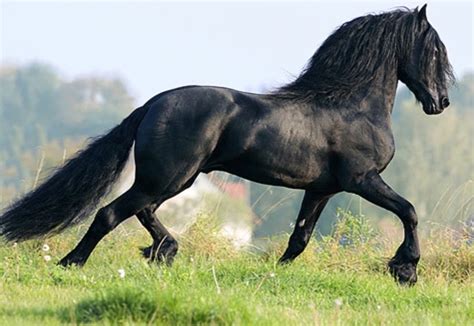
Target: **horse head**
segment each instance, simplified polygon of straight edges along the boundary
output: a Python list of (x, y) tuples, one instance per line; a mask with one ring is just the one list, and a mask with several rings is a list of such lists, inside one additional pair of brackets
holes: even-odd
[(412, 18), (412, 25), (408, 32), (402, 34), (401, 45), (406, 48), (401, 54), (398, 67), (398, 74), (399, 78), (414, 94), (417, 100), (422, 103), (425, 114), (440, 114), (450, 103), (448, 95), (448, 89), (450, 85), (454, 80), (453, 72), (447, 56), (447, 51), (437, 32), (428, 21), (426, 14), (426, 4), (419, 10), (414, 10)]

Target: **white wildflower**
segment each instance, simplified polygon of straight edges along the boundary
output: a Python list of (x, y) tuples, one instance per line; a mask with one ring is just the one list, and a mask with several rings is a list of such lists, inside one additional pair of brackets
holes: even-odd
[(50, 247), (46, 244), (45, 243), (42, 247), (42, 249), (44, 252), (48, 252), (50, 249)]
[(377, 310), (381, 310), (381, 305), (378, 305), (376, 306)]
[(335, 299), (334, 303), (337, 308), (340, 308), (343, 304), (343, 302), (341, 298), (336, 298), (338, 299)]
[(49, 255), (44, 255), (43, 257), (46, 262), (49, 262), (51, 260), (51, 256)]
[(273, 278), (277, 275), (273, 272), (271, 272), (270, 274), (269, 272), (269, 277), (272, 278)]
[(16, 248), (18, 245), (18, 243), (16, 242), (13, 243), (13, 248)]
[(118, 273), (120, 278), (124, 278), (125, 276), (125, 271), (122, 267), (121, 269), (118, 269)]

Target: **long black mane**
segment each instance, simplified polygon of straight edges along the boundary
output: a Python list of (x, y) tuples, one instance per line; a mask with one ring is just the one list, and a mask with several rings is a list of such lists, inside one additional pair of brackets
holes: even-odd
[[(401, 8), (396, 10), (376, 15), (371, 14), (357, 18), (345, 23), (329, 36), (310, 59), (305, 68), (296, 80), (276, 90), (273, 94), (282, 98), (315, 102), (324, 105), (336, 104), (353, 99), (354, 94), (361, 94), (377, 75), (378, 70), (382, 67), (387, 69), (399, 64), (398, 59), (402, 57), (415, 46), (415, 42), (422, 32), (417, 20), (418, 9), (410, 10), (406, 8)], [(430, 68), (430, 59), (434, 57), (435, 51), (446, 51), (435, 30), (430, 26), (426, 32), (422, 46), (425, 60), (420, 64), (420, 68), (428, 73), (434, 74), (434, 70)], [(438, 77), (454, 80), (452, 69), (445, 52), (440, 54), (443, 76)]]

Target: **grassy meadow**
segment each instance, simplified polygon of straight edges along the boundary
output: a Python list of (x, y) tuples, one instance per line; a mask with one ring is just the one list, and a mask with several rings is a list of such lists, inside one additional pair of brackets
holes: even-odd
[[(402, 238), (400, 232), (389, 237), (376, 234), (356, 217), (347, 213), (332, 236), (312, 241), (306, 251), (291, 265), (280, 266), (275, 263), (286, 244), (287, 236), (276, 237), (246, 250), (237, 250), (219, 235), (213, 219), (205, 216), (185, 234), (179, 236), (180, 250), (173, 266), (158, 266), (149, 263), (140, 256), (138, 247), (150, 244), (149, 236), (133, 220), (120, 227), (101, 242), (84, 268), (64, 269), (55, 263), (72, 248), (86, 228), (77, 227), (58, 236), (42, 241), (0, 245), (0, 325), (77, 324), (87, 323), (110, 324), (169, 324), (176, 325), (199, 324), (274, 325), (474, 325), (474, 285), (472, 274), (474, 267), (474, 248), (466, 244), (466, 238), (457, 232), (442, 229), (422, 238), (422, 259), (419, 266), (419, 281), (415, 287), (402, 287), (396, 284), (386, 271), (386, 262), (393, 254)], [(341, 247), (343, 237), (346, 245)]]

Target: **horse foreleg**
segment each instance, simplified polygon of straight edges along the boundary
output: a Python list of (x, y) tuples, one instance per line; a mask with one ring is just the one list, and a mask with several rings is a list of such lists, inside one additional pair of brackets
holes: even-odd
[(300, 254), (304, 251), (310, 239), (317, 221), (329, 199), (332, 196), (326, 196), (308, 191), (306, 191), (293, 233), (290, 237), (287, 249), (283, 255), (279, 260), (280, 263), (288, 263), (292, 261)]
[(178, 243), (158, 219), (154, 213), (157, 206), (153, 207), (148, 207), (136, 214), (137, 217), (141, 223), (147, 230), (153, 238), (153, 245), (141, 249), (143, 256), (151, 261), (164, 262), (168, 264), (171, 264), (178, 250)]
[(417, 280), (416, 268), (420, 257), (420, 251), (417, 233), (417, 227), (418, 219), (413, 205), (390, 188), (376, 172), (369, 172), (363, 177), (355, 182), (348, 191), (355, 193), (376, 205), (386, 209), (396, 214), (402, 222), (404, 227), (404, 241), (397, 250), (395, 255), (388, 264), (390, 272), (399, 283), (413, 285)]

